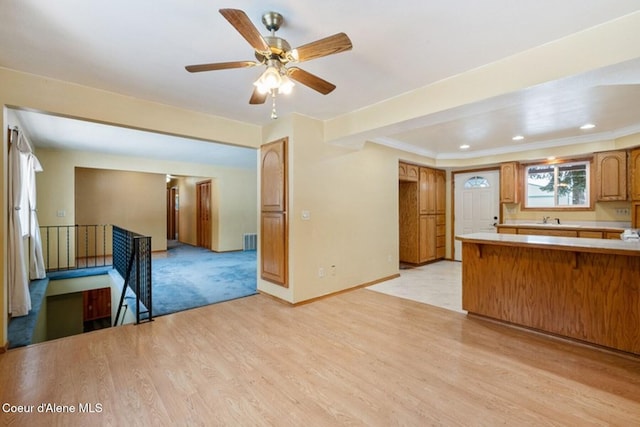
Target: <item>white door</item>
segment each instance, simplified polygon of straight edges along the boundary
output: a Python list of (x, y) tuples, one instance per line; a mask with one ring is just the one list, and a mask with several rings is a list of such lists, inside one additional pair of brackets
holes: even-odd
[[(455, 174), (454, 193), (455, 210), (454, 215), (454, 234), (458, 235), (479, 232), (491, 232), (495, 233), (497, 229), (495, 225), (498, 221), (499, 215), (499, 170)], [(462, 261), (461, 244), (458, 240), (454, 240), (454, 260)]]

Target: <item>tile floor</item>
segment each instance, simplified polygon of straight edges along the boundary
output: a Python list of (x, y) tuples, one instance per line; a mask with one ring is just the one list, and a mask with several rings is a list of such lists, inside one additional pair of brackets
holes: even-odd
[(461, 273), (462, 262), (452, 261), (441, 261), (414, 268), (400, 270), (400, 277), (368, 287), (368, 289), (399, 297), (413, 300), (459, 312), (466, 313), (462, 308)]

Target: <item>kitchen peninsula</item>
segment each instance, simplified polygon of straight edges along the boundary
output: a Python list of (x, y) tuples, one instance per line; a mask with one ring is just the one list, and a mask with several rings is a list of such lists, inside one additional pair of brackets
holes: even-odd
[(507, 234), (475, 233), (455, 237), (462, 242), (462, 277), (463, 309), (473, 314), (634, 354), (640, 355), (640, 243), (618, 240)]

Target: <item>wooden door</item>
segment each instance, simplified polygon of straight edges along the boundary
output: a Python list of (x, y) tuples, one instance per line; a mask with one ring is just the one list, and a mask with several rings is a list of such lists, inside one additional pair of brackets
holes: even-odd
[(261, 278), (288, 288), (288, 229), (287, 206), (287, 138), (278, 140), (261, 146), (261, 164), (260, 168), (261, 184), (261, 231), (260, 235), (261, 273)]
[(196, 209), (197, 245), (211, 250), (211, 180), (196, 183)]
[(95, 289), (83, 291), (83, 321), (90, 321), (92, 320), (111, 317), (111, 288), (98, 288), (100, 289)]
[(414, 182), (399, 181), (399, 261), (409, 263), (419, 263), (419, 252), (418, 248), (420, 239), (419, 230), (418, 199), (418, 184)]
[(178, 231), (178, 203), (177, 199), (178, 195), (178, 191), (177, 187), (172, 187), (167, 189), (167, 240), (176, 240)]

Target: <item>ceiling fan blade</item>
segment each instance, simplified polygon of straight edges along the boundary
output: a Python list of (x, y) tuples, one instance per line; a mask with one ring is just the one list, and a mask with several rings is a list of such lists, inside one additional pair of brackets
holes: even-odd
[(297, 67), (289, 67), (288, 70), (288, 74), (290, 78), (321, 93), (321, 94), (326, 95), (334, 90), (337, 87), (331, 83), (320, 78), (312, 74)]
[(344, 33), (339, 33), (307, 44), (305, 44), (295, 49), (297, 52), (297, 58), (299, 62), (305, 61), (329, 55), (338, 53), (352, 49), (352, 43), (348, 36)]
[(219, 11), (227, 20), (247, 41), (257, 52), (265, 52), (270, 50), (269, 46), (260, 33), (245, 13), (244, 11), (236, 9), (219, 9)]
[(268, 93), (262, 93), (259, 91), (257, 87), (255, 87), (250, 99), (249, 104), (255, 105), (256, 104), (264, 104), (266, 100)]
[(246, 68), (255, 66), (260, 64), (254, 61), (235, 61), (233, 62), (212, 63), (206, 64), (190, 65), (185, 67), (186, 70), (192, 73), (197, 72), (218, 70), (240, 68)]

